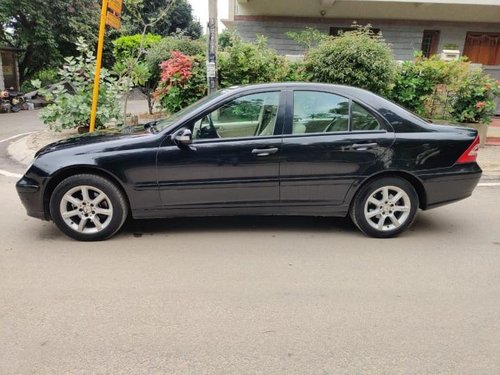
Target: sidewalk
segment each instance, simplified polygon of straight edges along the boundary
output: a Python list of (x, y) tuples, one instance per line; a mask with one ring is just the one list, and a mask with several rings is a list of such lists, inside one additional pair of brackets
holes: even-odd
[[(26, 165), (31, 162), (36, 151), (47, 144), (76, 134), (76, 130), (69, 130), (59, 133), (54, 133), (46, 129), (44, 125), (40, 122), (40, 128), (45, 129), (36, 132), (12, 142), (8, 147), (8, 153), (11, 158), (20, 163)], [(489, 129), (487, 142), (485, 147), (481, 148), (479, 153), (478, 162), (483, 170), (483, 178), (488, 179), (500, 179), (500, 118), (496, 118)], [(129, 108), (129, 112), (133, 114), (139, 114), (147, 112), (147, 105), (145, 101), (131, 101)], [(38, 116), (37, 111), (32, 111), (33, 116)]]
[(488, 135), (486, 141), (486, 145), (493, 145), (500, 146), (500, 117), (495, 117), (492, 121), (492, 122), (489, 126), (488, 131)]

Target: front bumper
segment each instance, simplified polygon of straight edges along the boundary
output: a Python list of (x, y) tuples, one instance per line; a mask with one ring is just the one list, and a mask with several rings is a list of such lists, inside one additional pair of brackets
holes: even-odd
[(418, 177), (422, 180), (426, 193), (426, 201), (423, 209), (428, 209), (433, 208), (457, 201), (466, 198), (470, 196), (477, 185), (483, 172), (477, 163), (470, 163), (468, 164), (457, 164), (449, 168), (427, 174), (419, 174)]
[(16, 189), (21, 201), (27, 212), (28, 216), (29, 216), (44, 220), (49, 220), (48, 216), (44, 209), (43, 194), (40, 184), (36, 181), (25, 176), (23, 176), (16, 184)]

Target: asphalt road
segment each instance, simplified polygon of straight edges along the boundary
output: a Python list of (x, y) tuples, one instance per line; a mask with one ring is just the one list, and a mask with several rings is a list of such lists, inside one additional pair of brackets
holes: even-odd
[(78, 243), (63, 236), (52, 224), (27, 217), (14, 191), (15, 179), (0, 176), (1, 208), (0, 235), (0, 374), (129, 374), (133, 373), (174, 374), (500, 374), (500, 187), (479, 187), (471, 199), (420, 214), (412, 230), (399, 238), (387, 240), (370, 239), (360, 234), (347, 220), (303, 218), (215, 218), (130, 222), (114, 239), (99, 243)]
[[(113, 240), (99, 243), (79, 243), (66, 238), (51, 224), (27, 217), (14, 191), (15, 178), (0, 176), (0, 374), (256, 374), (500, 374), (500, 186), (480, 186), (471, 199), (427, 212), (420, 212), (413, 229), (397, 239), (379, 240), (363, 237), (348, 220), (305, 218), (214, 218), (129, 222)], [(0, 169), (20, 174), (24, 167), (4, 157), (10, 137), (41, 128), (32, 113), (23, 112), (15, 115), (0, 115)]]
[(20, 136), (28, 134), (34, 131), (41, 130), (45, 127), (37, 118), (38, 111), (22, 111), (18, 113), (0, 114), (0, 170), (7, 171), (13, 173), (22, 173), (26, 167), (6, 157), (7, 155), (7, 147), (11, 141), (19, 138)]

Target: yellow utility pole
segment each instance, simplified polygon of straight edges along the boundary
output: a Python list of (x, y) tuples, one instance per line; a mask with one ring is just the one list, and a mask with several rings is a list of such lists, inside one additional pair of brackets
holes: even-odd
[(104, 43), (105, 31), (106, 23), (115, 29), (119, 29), (121, 25), (120, 19), (122, 6), (122, 0), (102, 0), (102, 7), (101, 11), (100, 22), (97, 51), (93, 95), (89, 132), (93, 132), (95, 129), (96, 116), (99, 93), (100, 76)]
[(91, 112), (90, 127), (89, 131), (93, 132), (95, 128), (96, 116), (97, 107), (99, 94), (100, 74), (102, 62), (102, 57), (104, 42), (106, 21), (107, 9), (107, 4), (108, 0), (102, 0), (102, 4), (98, 42), (97, 52), (95, 73), (93, 95), (92, 107)]

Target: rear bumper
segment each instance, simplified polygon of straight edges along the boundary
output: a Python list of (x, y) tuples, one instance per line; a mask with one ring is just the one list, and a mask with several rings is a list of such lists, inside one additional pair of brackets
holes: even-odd
[(426, 193), (426, 202), (422, 206), (423, 209), (430, 209), (457, 201), (469, 197), (477, 185), (483, 172), (476, 162), (467, 164), (458, 164), (448, 168), (430, 173), (417, 175), (423, 183)]
[(40, 184), (34, 180), (23, 176), (16, 184), (16, 189), (21, 201), (27, 212), (28, 216), (29, 216), (44, 220), (49, 220), (49, 219), (44, 209), (43, 200), (43, 194), (41, 190)]

